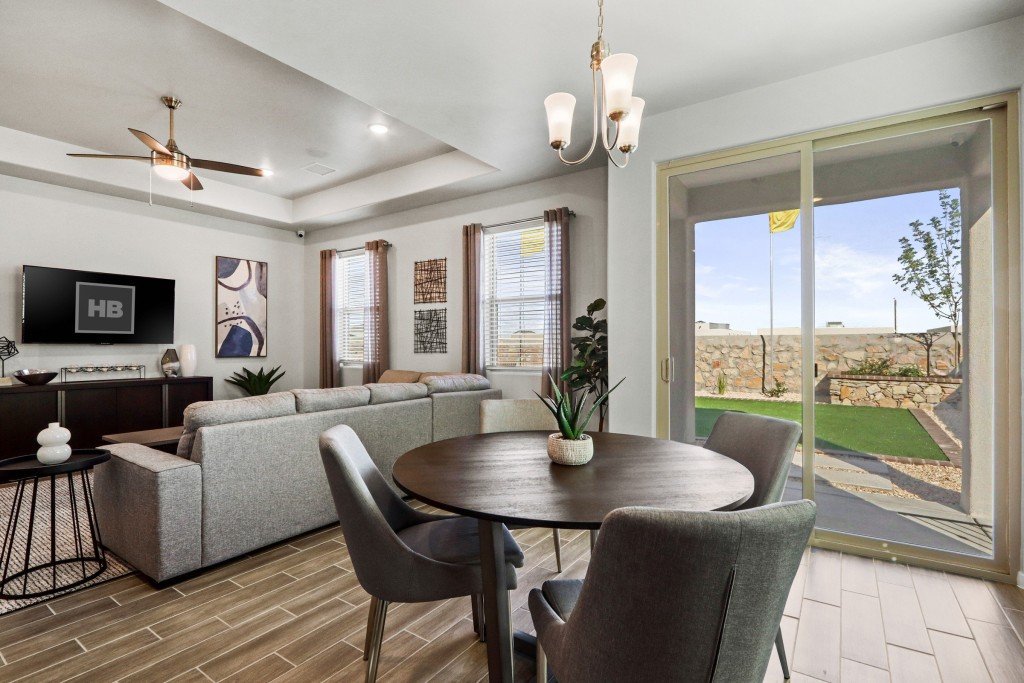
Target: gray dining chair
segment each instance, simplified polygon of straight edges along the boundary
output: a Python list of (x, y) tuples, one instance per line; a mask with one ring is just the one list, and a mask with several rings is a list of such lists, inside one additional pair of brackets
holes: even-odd
[[(411, 508), (387, 484), (354, 431), (345, 424), (323, 431), (319, 441), (321, 456), (347, 548), (358, 580), (371, 599), (364, 652), (367, 661), (366, 682), (375, 681), (388, 605), (393, 602), (427, 602), (466, 596), (472, 597), (474, 624), (483, 635), (482, 588), (477, 520), (466, 517), (428, 514)], [(510, 533), (505, 529), (506, 588), (516, 588), (516, 568), (524, 566), (524, 554)]]
[[(541, 400), (535, 399), (485, 399), (480, 402), (480, 433), (492, 433), (516, 431), (559, 431), (555, 418)], [(552, 532), (557, 571), (561, 573), (562, 569), (560, 535), (556, 527)]]
[(623, 507), (606, 516), (585, 580), (549, 580), (529, 594), (529, 607), (537, 632), (537, 681), (547, 682), (549, 665), (560, 683), (584, 683), (612, 681), (698, 681), (743, 682), (763, 680), (786, 599), (816, 518), (816, 507), (812, 501), (795, 501), (735, 512), (692, 512)]
[[(708, 449), (715, 451), (742, 464), (753, 474), (755, 485), (753, 495), (737, 509), (751, 509), (782, 501), (794, 452), (802, 433), (801, 425), (792, 421), (749, 413), (729, 411), (721, 414), (716, 421), (704, 445)], [(780, 628), (776, 635), (776, 647), (785, 680), (791, 678), (782, 633)]]

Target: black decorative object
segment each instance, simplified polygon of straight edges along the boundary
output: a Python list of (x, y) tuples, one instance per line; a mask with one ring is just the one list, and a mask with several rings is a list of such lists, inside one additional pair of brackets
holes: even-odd
[[(51, 595), (87, 583), (106, 571), (107, 563), (94, 510), (89, 472), (94, 466), (110, 459), (110, 452), (93, 449), (74, 450), (70, 459), (58, 465), (41, 465), (34, 454), (8, 459), (0, 466), (0, 483), (17, 481), (14, 505), (0, 552), (0, 598), (19, 599)], [(57, 547), (67, 545), (57, 539), (57, 491), (68, 496), (72, 519), (74, 555), (58, 557)]]
[(173, 348), (168, 348), (163, 355), (161, 359), (161, 369), (166, 377), (178, 377), (180, 374), (180, 363), (177, 351)]
[(6, 337), (0, 337), (0, 377), (5, 377), (5, 361), (19, 354), (19, 351), (14, 342)]
[(41, 386), (47, 384), (56, 377), (59, 373), (40, 369), (20, 369), (11, 374), (13, 377), (23, 384), (34, 386)]
[(446, 309), (438, 309), (414, 310), (414, 353), (447, 353), (447, 326)]
[(440, 258), (414, 262), (414, 304), (435, 303), (447, 303), (447, 258)]

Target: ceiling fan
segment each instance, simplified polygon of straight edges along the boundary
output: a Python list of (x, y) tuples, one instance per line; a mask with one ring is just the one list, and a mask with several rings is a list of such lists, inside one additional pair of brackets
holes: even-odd
[(154, 171), (162, 177), (172, 180), (178, 180), (191, 190), (202, 190), (203, 186), (191, 169), (205, 169), (245, 175), (266, 177), (272, 175), (272, 170), (251, 167), (216, 161), (192, 158), (179, 149), (174, 138), (174, 113), (182, 104), (181, 100), (170, 96), (162, 96), (161, 101), (169, 110), (169, 138), (167, 144), (163, 145), (150, 135), (142, 131), (131, 128), (127, 129), (152, 151), (147, 156), (69, 153), (68, 156), (75, 157), (111, 159), (125, 159), (149, 161)]

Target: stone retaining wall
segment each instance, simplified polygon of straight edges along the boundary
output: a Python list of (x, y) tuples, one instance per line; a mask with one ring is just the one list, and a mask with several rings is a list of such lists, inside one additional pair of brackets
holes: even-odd
[(937, 377), (902, 377), (871, 375), (854, 375), (830, 374), (828, 378), (831, 403), (847, 405), (901, 408), (920, 408), (930, 410), (936, 405), (952, 396), (960, 387), (962, 380), (957, 378)]
[[(765, 355), (770, 355), (770, 338), (757, 335), (697, 335), (696, 340), (695, 390), (716, 392), (719, 374), (725, 377), (728, 391), (760, 393), (762, 389), (762, 376), (767, 375), (765, 383), (770, 389), (774, 383), (773, 378), (781, 379), (791, 391), (799, 391), (801, 370), (800, 335), (779, 335), (775, 337), (775, 366), (768, 370)], [(840, 373), (855, 368), (868, 359), (890, 359), (895, 366), (914, 365), (925, 371), (925, 350), (923, 346), (909, 339), (892, 334), (828, 334), (816, 335), (816, 354), (817, 376), (821, 378), (830, 373)], [(932, 348), (932, 375), (945, 376), (953, 366), (952, 335), (945, 335)]]

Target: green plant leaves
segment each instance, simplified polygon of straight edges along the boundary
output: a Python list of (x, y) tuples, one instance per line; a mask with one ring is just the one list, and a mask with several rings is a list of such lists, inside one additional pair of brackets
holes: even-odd
[(250, 395), (255, 396), (268, 394), (272, 386), (287, 373), (280, 371), (280, 365), (266, 372), (262, 366), (256, 374), (247, 368), (243, 367), (241, 372), (236, 372), (224, 380), (231, 384), (237, 386)]

